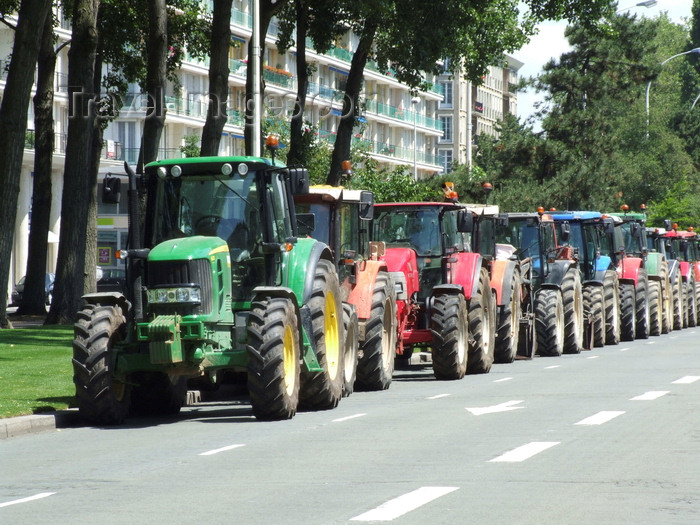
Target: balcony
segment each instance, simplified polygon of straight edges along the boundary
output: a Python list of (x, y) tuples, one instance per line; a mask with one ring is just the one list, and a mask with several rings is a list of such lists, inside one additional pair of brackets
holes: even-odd
[(263, 68), (263, 76), (264, 80), (272, 84), (283, 87), (287, 89), (293, 89), (293, 75), (290, 73), (284, 70), (265, 65)]
[(416, 125), (440, 131), (442, 131), (442, 122), (438, 120), (422, 115), (413, 111), (400, 108), (386, 104), (370, 100), (365, 100), (365, 106), (366, 110), (372, 113), (400, 120), (409, 124), (413, 124), (415, 119)]

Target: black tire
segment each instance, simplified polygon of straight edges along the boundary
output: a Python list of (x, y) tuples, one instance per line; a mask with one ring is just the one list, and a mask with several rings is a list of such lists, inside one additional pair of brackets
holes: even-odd
[(602, 287), (598, 285), (591, 285), (584, 286), (583, 294), (584, 298), (584, 305), (591, 325), (588, 331), (591, 335), (593, 340), (591, 347), (603, 347), (605, 343), (605, 300)]
[(489, 373), (494, 357), (495, 335), (495, 314), (489, 277), (486, 269), (482, 268), (480, 272), (479, 285), (477, 292), (470, 300), (468, 314), (470, 339), (467, 367), (467, 374)]
[(171, 378), (166, 373), (154, 372), (135, 373), (132, 379), (133, 385), (131, 397), (131, 408), (134, 413), (151, 416), (160, 415), (172, 415), (177, 414), (185, 403), (187, 392), (187, 379), (183, 376)]
[(126, 321), (122, 309), (118, 306), (86, 305), (78, 314), (78, 320), (74, 326), (73, 355), (72, 361), (74, 373), (73, 380), (76, 387), (76, 398), (80, 415), (92, 423), (110, 425), (122, 423), (128, 414), (130, 405), (131, 383), (114, 377), (112, 373), (112, 361), (110, 353), (114, 345), (125, 337)]
[(315, 342), (317, 360), (322, 368), (322, 372), (301, 371), (300, 407), (304, 409), (323, 410), (335, 408), (342, 397), (344, 380), (343, 363), (343, 344), (344, 340), (341, 296), (337, 274), (333, 265), (330, 261), (322, 259), (317, 262), (312, 292), (308, 304), (310, 311), (313, 338)]
[(667, 262), (664, 261), (660, 268), (659, 274), (660, 276), (661, 291), (662, 311), (662, 334), (666, 334), (673, 330), (673, 286), (671, 285)]
[(575, 268), (570, 268), (567, 272), (562, 281), (562, 297), (564, 312), (564, 325), (565, 323), (563, 352), (569, 354), (576, 354), (581, 352), (584, 340), (583, 303), (582, 285), (579, 271)]
[(630, 283), (624, 283), (620, 285), (620, 303), (621, 325), (620, 338), (624, 341), (630, 341), (634, 340), (636, 332), (636, 305), (635, 286)]
[(605, 272), (604, 281), (605, 307), (605, 343), (608, 345), (615, 345), (619, 344), (620, 338), (620, 296), (618, 276), (615, 270), (609, 270)]
[(510, 284), (510, 291), (511, 297), (509, 301), (498, 308), (498, 327), (495, 340), (494, 361), (497, 363), (512, 363), (515, 359), (517, 353), (520, 330), (521, 304), (520, 300), (521, 292), (521, 282), (520, 273), (516, 270), (513, 274)]
[(554, 357), (559, 356), (563, 353), (564, 337), (564, 310), (561, 292), (556, 289), (540, 289), (535, 298), (535, 332), (537, 343), (537, 352), (540, 356), (547, 357)]
[(695, 297), (696, 319), (696, 326), (700, 326), (700, 282), (696, 281), (695, 282), (694, 297)]
[(453, 380), (462, 379), (466, 373), (468, 357), (469, 336), (468, 331), (468, 312), (465, 297), (461, 295), (442, 295), (434, 298), (431, 322), (431, 330), (433, 335), (432, 350), (432, 364), (435, 377), (440, 380)]
[(691, 265), (689, 279), (686, 285), (687, 322), (687, 327), (695, 327), (697, 323), (697, 314), (696, 291), (696, 286), (692, 267)]
[(682, 277), (678, 274), (674, 283), (672, 283), (671, 288), (673, 293), (672, 298), (673, 321), (672, 330), (681, 330), (683, 327), (683, 310), (684, 312), (683, 303), (683, 293), (684, 289), (682, 281)]
[(292, 418), (296, 413), (299, 402), (300, 378), (300, 342), (298, 321), (294, 305), (290, 300), (282, 298), (266, 298), (252, 302), (247, 329), (248, 337), (247, 352), (248, 356), (247, 381), (252, 409), (256, 418), (264, 420), (280, 420)]
[(343, 370), (344, 376), (343, 393), (343, 397), (348, 397), (353, 393), (357, 370), (357, 366), (359, 357), (359, 338), (358, 340), (359, 328), (357, 314), (353, 306), (345, 303), (343, 305), (343, 319), (345, 332), (344, 347), (344, 359)]
[(657, 281), (650, 281), (649, 284), (648, 294), (649, 314), (649, 334), (652, 336), (659, 336), (662, 332), (662, 326), (664, 305), (662, 300), (661, 287), (661, 283)]
[(635, 296), (636, 302), (635, 306), (636, 312), (636, 326), (635, 337), (638, 339), (648, 339), (650, 334), (650, 314), (649, 291), (649, 282), (648, 277), (645, 271), (640, 271), (638, 277), (637, 284), (635, 288)]
[(378, 273), (373, 290), (372, 301), (372, 308), (369, 318), (365, 321), (364, 339), (361, 343), (361, 353), (357, 370), (356, 389), (370, 391), (387, 390), (391, 385), (396, 355), (396, 347), (397, 325), (395, 292), (392, 281), (387, 274)]

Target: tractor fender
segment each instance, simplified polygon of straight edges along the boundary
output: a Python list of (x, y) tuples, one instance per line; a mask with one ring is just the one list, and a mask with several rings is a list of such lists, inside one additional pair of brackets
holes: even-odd
[(482, 258), (481, 254), (470, 252), (459, 252), (448, 256), (448, 271), (447, 279), (448, 283), (460, 286), (463, 289), (466, 299), (469, 300), (478, 293), (480, 277), (480, 272), (482, 265)]
[(665, 256), (661, 253), (657, 252), (649, 252), (646, 257), (646, 260), (644, 265), (648, 275), (649, 279), (656, 280), (661, 280), (661, 268), (665, 260)]
[(333, 261), (332, 255), (330, 249), (325, 244), (310, 238), (299, 238), (291, 252), (288, 252), (288, 278), (285, 284), (294, 291), (297, 297), (297, 301), (301, 300), (302, 305), (307, 303), (312, 293), (316, 268), (319, 260), (324, 259)]
[(86, 294), (81, 297), (85, 304), (119, 306), (125, 314), (130, 313), (132, 306), (131, 304), (121, 292), (99, 292), (97, 293)]
[(641, 258), (635, 257), (624, 257), (619, 266), (620, 271), (618, 273), (619, 280), (621, 283), (637, 285), (639, 278), (639, 273), (644, 267), (644, 262)]
[(684, 282), (688, 282), (690, 275), (690, 263), (685, 261), (679, 261), (680, 273)]
[(700, 261), (695, 261), (692, 265), (693, 270), (695, 279), (695, 283), (700, 282)]
[(604, 285), (603, 280), (587, 280), (582, 283), (583, 288), (584, 287), (589, 287), (594, 286), (603, 287)]
[[(372, 308), (372, 301), (373, 293), (377, 277), (380, 271), (386, 272), (387, 266), (384, 261), (367, 260), (355, 265), (356, 271), (356, 282), (349, 295), (347, 302), (355, 306), (358, 319), (369, 319)], [(386, 277), (390, 277), (388, 273)]]
[(414, 293), (418, 292), (419, 288), (419, 276), (416, 252), (412, 249), (408, 248), (387, 248), (382, 260), (386, 263), (387, 270), (391, 273), (404, 273), (406, 288), (405, 293), (406, 297), (413, 297)]
[(610, 256), (604, 255), (600, 255), (596, 260), (595, 266), (596, 276), (600, 273), (603, 273), (612, 267), (612, 260)]
[(518, 262), (511, 260), (494, 260), (492, 266), (492, 271), (490, 281), (490, 286), (496, 293), (496, 298), (497, 306), (501, 306), (507, 304), (511, 301), (512, 291), (510, 287), (514, 274), (518, 268)]
[(549, 288), (555, 287), (560, 288), (564, 278), (569, 269), (576, 264), (575, 261), (569, 260), (555, 260), (549, 264), (549, 271), (546, 277), (546, 282), (541, 286), (550, 285)]
[(431, 296), (446, 295), (461, 295), (465, 292), (462, 286), (454, 284), (443, 284), (434, 287)]

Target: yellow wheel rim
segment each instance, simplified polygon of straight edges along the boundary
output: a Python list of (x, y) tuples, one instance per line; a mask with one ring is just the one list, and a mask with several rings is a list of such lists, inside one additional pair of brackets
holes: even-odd
[(283, 363), (284, 375), (285, 389), (288, 395), (292, 394), (295, 388), (296, 382), (296, 362), (295, 341), (293, 332), (290, 326), (286, 325), (283, 340)]
[(340, 343), (338, 327), (338, 316), (336, 308), (336, 302), (334, 294), (329, 291), (326, 296), (324, 320), (325, 347), (326, 353), (326, 366), (330, 379), (333, 380), (337, 377), (339, 367), (340, 351)]

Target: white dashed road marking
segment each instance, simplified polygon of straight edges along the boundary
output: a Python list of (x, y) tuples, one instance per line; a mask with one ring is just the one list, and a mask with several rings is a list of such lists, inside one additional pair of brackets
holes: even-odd
[(440, 394), (426, 398), (429, 400), (432, 400), (447, 397), (451, 395), (446, 393), (444, 394)]
[(524, 407), (513, 406), (524, 402), (521, 400), (513, 400), (499, 404), (487, 407), (466, 408), (469, 412), (476, 416), (486, 414), (501, 412), (519, 409)]
[(644, 401), (649, 400), (654, 400), (659, 398), (669, 393), (669, 391), (650, 391), (641, 395), (631, 398), (630, 400)]
[(553, 366), (548, 366), (544, 368), (546, 369), (554, 369), (560, 367), (560, 365), (551, 365)]
[(599, 425), (607, 422), (625, 413), (624, 411), (601, 411), (601, 412), (577, 422), (576, 425)]
[(16, 504), (24, 503), (40, 499), (45, 498), (56, 493), (54, 492), (47, 492), (43, 493), (40, 493), (33, 496), (28, 497), (16, 500), (0, 503), (0, 508), (5, 507)]
[(218, 453), (227, 451), (231, 450), (245, 446), (244, 444), (234, 444), (236, 445), (232, 445), (212, 450), (204, 452), (199, 454), (200, 456), (204, 456), (213, 455)]
[(521, 462), (560, 443), (561, 442), (531, 442), (531, 443), (521, 446), (493, 459), (489, 460), (489, 462)]
[(508, 381), (512, 379), (512, 377), (506, 377), (493, 381), (496, 382), (503, 382)]
[(671, 383), (674, 384), (690, 384), (696, 381), (700, 380), (700, 376), (685, 376)]
[(332, 420), (332, 422), (341, 422), (357, 418), (362, 417), (366, 415), (366, 413), (360, 413), (349, 416)]
[(588, 359), (595, 359), (601, 357), (597, 355), (593, 355), (595, 356), (590, 356), (586, 358)]
[(618, 350), (621, 352), (627, 351), (631, 348), (627, 347), (625, 347)]
[(398, 497), (387, 502), (374, 509), (352, 518), (351, 521), (390, 521), (434, 500), (458, 489), (458, 487), (422, 487), (416, 490)]

